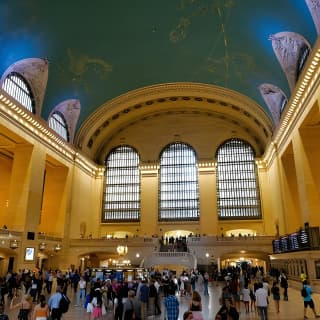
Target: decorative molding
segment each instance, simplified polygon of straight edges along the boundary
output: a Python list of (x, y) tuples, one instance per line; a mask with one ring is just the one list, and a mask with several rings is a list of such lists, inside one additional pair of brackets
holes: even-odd
[(16, 128), (18, 128), (25, 132), (29, 135), (34, 138), (40, 143), (44, 145), (71, 164), (74, 164), (78, 167), (92, 176), (98, 178), (104, 175), (104, 167), (97, 165), (79, 152), (58, 135), (56, 132), (49, 128), (47, 123), (42, 119), (28, 111), (27, 109), (20, 105), (5, 92), (0, 88), (0, 117), (14, 124)]
[(224, 119), (233, 119), (234, 123), (239, 125), (243, 120), (244, 130), (248, 132), (246, 123), (250, 123), (250, 129), (258, 128), (255, 134), (251, 134), (258, 143), (257, 138), (264, 145), (260, 147), (260, 153), (264, 148), (266, 143), (271, 140), (273, 128), (273, 124), (270, 118), (262, 108), (250, 99), (242, 95), (231, 90), (215, 86), (193, 83), (175, 83), (147, 87), (133, 91), (112, 100), (99, 108), (96, 112), (92, 114), (79, 130), (75, 139), (75, 144), (92, 159), (98, 159), (101, 151), (106, 142), (105, 136), (109, 139), (115, 134), (123, 129), (125, 118), (129, 119), (128, 115), (134, 119), (134, 123), (142, 119), (146, 119), (160, 112), (182, 112), (181, 107), (183, 102), (184, 112), (194, 112), (191, 110), (196, 110), (213, 114), (220, 114), (220, 117), (224, 115)]

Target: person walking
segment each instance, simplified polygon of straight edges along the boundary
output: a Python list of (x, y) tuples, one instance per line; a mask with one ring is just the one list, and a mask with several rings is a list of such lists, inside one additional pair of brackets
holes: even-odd
[(189, 306), (189, 311), (192, 311), (193, 315), (193, 319), (198, 320), (203, 320), (202, 310), (202, 306), (201, 297), (198, 291), (193, 291), (192, 295), (192, 299)]
[(179, 302), (176, 296), (175, 295), (175, 288), (173, 282), (168, 288), (168, 296), (165, 298), (164, 303), (166, 310), (167, 317), (165, 318), (168, 320), (177, 320), (179, 316)]
[(81, 276), (80, 279), (79, 283), (78, 281), (79, 290), (77, 296), (77, 302), (75, 306), (83, 306), (83, 304), (86, 294), (86, 281), (85, 281), (83, 276)]
[(215, 319), (224, 320), (238, 320), (239, 318), (239, 313), (232, 303), (232, 299), (230, 298), (226, 298), (228, 299), (225, 299), (221, 307), (215, 317)]
[(148, 307), (149, 291), (149, 287), (146, 280), (142, 280), (142, 285), (140, 289), (140, 296), (141, 314), (141, 318), (144, 320), (146, 320), (148, 316), (148, 310), (147, 305)]
[[(307, 314), (307, 310), (308, 306), (310, 307), (313, 312), (315, 317), (320, 319), (320, 315), (317, 314), (315, 310), (315, 307), (314, 302), (312, 298), (312, 289), (307, 280), (304, 280), (303, 283), (303, 289), (302, 294), (304, 302), (304, 319), (308, 319)], [(303, 292), (304, 290), (304, 294)]]
[(258, 284), (258, 288), (255, 293), (256, 301), (256, 305), (259, 311), (260, 319), (263, 320), (268, 320), (268, 294), (267, 290), (263, 288), (263, 284), (261, 282)]
[(278, 284), (275, 280), (271, 289), (271, 291), (275, 305), (276, 312), (279, 313), (280, 309), (279, 311), (280, 295), (280, 290), (278, 286)]
[(242, 290), (242, 299), (244, 303), (246, 311), (246, 313), (249, 313), (249, 304), (251, 300), (250, 295), (250, 288), (249, 290), (247, 283)]
[(60, 300), (62, 299), (61, 288), (60, 286), (57, 286), (56, 291), (55, 293), (51, 295), (48, 301), (48, 305), (51, 313), (51, 320), (60, 320), (62, 315), (62, 313), (59, 307), (60, 305)]
[(286, 275), (283, 271), (280, 276), (280, 285), (282, 289), (283, 287), (283, 299), (284, 301), (288, 301), (288, 280)]
[(208, 288), (209, 280), (209, 276), (208, 272), (205, 272), (204, 276), (203, 277), (204, 293), (205, 296), (209, 296)]
[(45, 296), (41, 294), (39, 297), (39, 301), (40, 303), (36, 305), (33, 311), (32, 318), (32, 320), (44, 320), (48, 319), (49, 315), (49, 308), (46, 302), (46, 300)]
[(140, 303), (136, 296), (135, 295), (135, 291), (133, 290), (129, 290), (128, 294), (128, 298), (123, 305), (123, 309), (122, 320), (141, 319), (141, 312)]
[(19, 308), (19, 312), (18, 317), (20, 320), (27, 320), (29, 319), (29, 315), (32, 310), (32, 298), (29, 294), (25, 294), (27, 295), (24, 295), (21, 301), (15, 304), (14, 303), (15, 298), (16, 297), (12, 298), (10, 305), (10, 310), (16, 309)]

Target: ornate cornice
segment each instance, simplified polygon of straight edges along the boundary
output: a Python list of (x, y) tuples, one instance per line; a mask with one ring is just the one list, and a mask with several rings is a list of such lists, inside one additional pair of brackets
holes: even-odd
[(169, 84), (154, 85), (129, 92), (114, 99), (101, 106), (95, 113), (93, 113), (81, 127), (78, 132), (74, 143), (89, 156), (94, 159), (101, 148), (101, 136), (106, 137), (110, 137), (111, 131), (108, 131), (112, 125), (115, 127), (121, 125), (121, 121), (130, 114), (139, 112), (139, 118), (149, 115), (156, 112), (158, 107), (168, 103), (174, 112), (178, 106), (177, 102), (183, 103), (186, 111), (192, 110), (187, 105), (188, 102), (192, 102), (192, 109), (207, 110), (211, 112), (217, 112), (221, 114), (226, 114), (227, 119), (232, 112), (231, 118), (251, 122), (252, 127), (257, 126), (261, 128), (264, 144), (266, 140), (270, 140), (272, 135), (273, 125), (271, 119), (263, 109), (251, 99), (234, 91), (216, 86), (204, 84), (192, 83), (167, 83)]

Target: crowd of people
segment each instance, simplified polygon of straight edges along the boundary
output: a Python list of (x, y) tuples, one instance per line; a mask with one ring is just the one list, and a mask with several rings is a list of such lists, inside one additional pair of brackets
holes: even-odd
[[(267, 320), (269, 304), (273, 301), (276, 312), (280, 313), (280, 300), (288, 301), (288, 280), (284, 271), (272, 270), (267, 276), (262, 268), (232, 268), (223, 269), (219, 277), (213, 272), (210, 278), (208, 272), (200, 272), (196, 270), (184, 270), (179, 276), (168, 270), (161, 272), (154, 270), (150, 271), (148, 278), (138, 278), (131, 281), (123, 281), (116, 278), (101, 278), (87, 270), (81, 273), (76, 270), (71, 270), (64, 273), (58, 270), (38, 271), (21, 270), (16, 273), (9, 272), (5, 277), (0, 278), (0, 320), (8, 320), (4, 306), (8, 306), (12, 310), (17, 309), (20, 320), (46, 320), (49, 316), (53, 320), (60, 320), (66, 310), (62, 310), (61, 302), (67, 294), (73, 293), (74, 308), (82, 308), (87, 320), (97, 320), (111, 312), (114, 320), (146, 319), (152, 315), (156, 316), (164, 312), (167, 320), (177, 320), (179, 316), (180, 300), (185, 298), (188, 302), (188, 309), (183, 315), (183, 319), (203, 320), (203, 307), (201, 297), (209, 295), (208, 286), (209, 278), (214, 281), (223, 278), (223, 285), (219, 297), (220, 309), (216, 311), (214, 316), (216, 320), (238, 320), (242, 302), (246, 313), (254, 312), (261, 320)], [(303, 278), (303, 285), (304, 293), (303, 298), (305, 319), (307, 319), (307, 309), (311, 309), (315, 317), (319, 317), (315, 310), (315, 306), (312, 296), (312, 289), (306, 278)]]

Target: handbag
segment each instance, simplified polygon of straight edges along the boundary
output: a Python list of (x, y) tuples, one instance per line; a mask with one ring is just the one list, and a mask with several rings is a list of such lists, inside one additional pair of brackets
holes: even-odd
[(20, 308), (18, 315), (18, 319), (21, 320), (28, 320), (28, 316), (29, 310)]
[(90, 301), (87, 305), (86, 311), (88, 312), (86, 313), (92, 313), (93, 309), (93, 305)]

